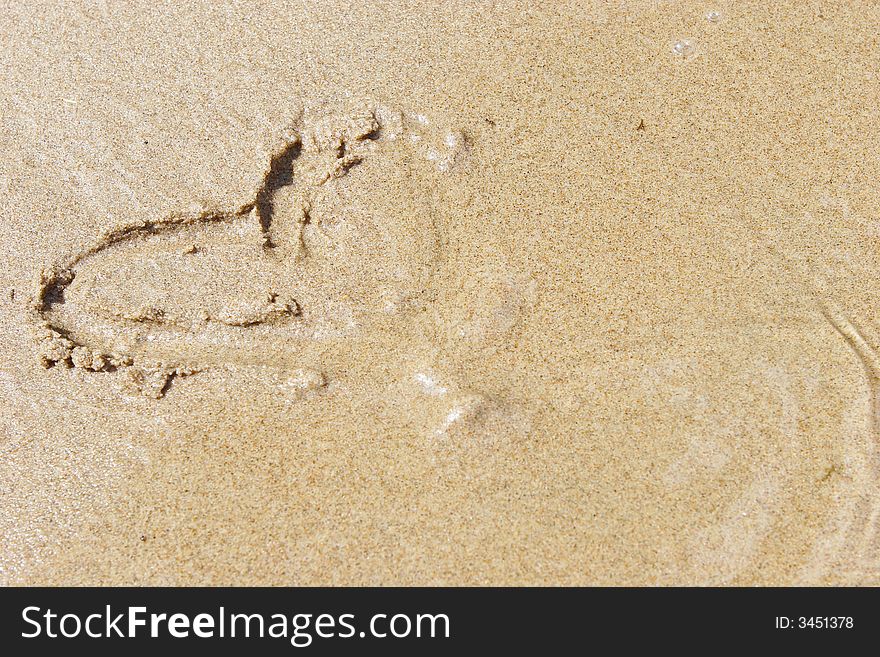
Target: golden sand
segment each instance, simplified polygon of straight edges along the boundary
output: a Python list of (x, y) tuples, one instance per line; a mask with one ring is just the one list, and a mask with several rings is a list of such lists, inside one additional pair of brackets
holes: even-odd
[(876, 322), (880, 229), (880, 5), (868, 2), (514, 2), (14, 3), (3, 8), (0, 303), (0, 584), (880, 584), (880, 323)]

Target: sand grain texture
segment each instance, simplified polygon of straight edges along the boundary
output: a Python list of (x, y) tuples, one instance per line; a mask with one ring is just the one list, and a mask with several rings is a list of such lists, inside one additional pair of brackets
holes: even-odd
[(0, 88), (0, 241), (5, 265), (0, 272), (0, 584), (880, 584), (880, 244), (880, 6), (870, 2), (515, 2), (431, 3), (5, 3)]

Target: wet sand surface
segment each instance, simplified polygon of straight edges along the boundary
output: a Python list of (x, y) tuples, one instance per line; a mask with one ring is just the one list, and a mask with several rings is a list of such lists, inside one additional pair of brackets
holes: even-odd
[(517, 2), (379, 3), (10, 3), (3, 8), (0, 246), (0, 584), (880, 584), (880, 258), (880, 43), (880, 5), (867, 2)]

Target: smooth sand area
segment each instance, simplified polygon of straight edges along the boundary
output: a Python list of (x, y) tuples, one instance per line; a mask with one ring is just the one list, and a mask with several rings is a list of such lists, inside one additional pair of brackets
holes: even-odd
[(865, 1), (329, 2), (6, 3), (0, 11), (0, 252), (0, 584), (880, 584), (880, 4)]

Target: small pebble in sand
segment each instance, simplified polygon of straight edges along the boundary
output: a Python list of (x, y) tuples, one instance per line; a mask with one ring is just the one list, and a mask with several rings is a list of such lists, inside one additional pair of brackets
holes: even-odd
[(720, 12), (715, 10), (711, 10), (706, 14), (706, 18), (709, 22), (716, 23), (720, 21), (722, 17)]

